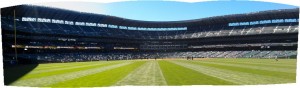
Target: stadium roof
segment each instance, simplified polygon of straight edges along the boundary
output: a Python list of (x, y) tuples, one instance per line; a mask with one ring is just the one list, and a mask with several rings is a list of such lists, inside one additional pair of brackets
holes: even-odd
[(191, 20), (173, 21), (145, 21), (129, 19), (112, 16), (100, 14), (91, 13), (87, 13), (75, 11), (49, 7), (30, 5), (20, 5), (12, 7), (8, 7), (5, 9), (1, 9), (1, 15), (3, 16), (8, 15), (13, 16), (13, 10), (16, 10), (16, 16), (19, 17), (36, 17), (43, 18), (58, 19), (74, 21), (83, 22), (91, 22), (102, 23), (118, 25), (123, 26), (128, 26), (149, 27), (183, 27), (204, 25), (229, 24), (227, 23), (237, 22), (254, 21), (261, 20), (280, 19), (299, 18), (299, 8), (289, 9), (272, 10), (255, 12), (248, 13), (242, 14), (237, 14), (218, 16)]

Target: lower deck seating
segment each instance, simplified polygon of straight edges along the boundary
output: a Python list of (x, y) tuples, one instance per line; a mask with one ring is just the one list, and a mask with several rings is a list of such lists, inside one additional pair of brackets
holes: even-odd
[(107, 60), (123, 60), (140, 59), (144, 59), (165, 58), (184, 58), (188, 57), (203, 58), (295, 58), (297, 54), (297, 51), (200, 51), (196, 52), (156, 52), (148, 53), (144, 52), (132, 53), (67, 53), (47, 54), (19, 54), (19, 57), (26, 58), (37, 59), (38, 61), (45, 62), (65, 62), (86, 61)]

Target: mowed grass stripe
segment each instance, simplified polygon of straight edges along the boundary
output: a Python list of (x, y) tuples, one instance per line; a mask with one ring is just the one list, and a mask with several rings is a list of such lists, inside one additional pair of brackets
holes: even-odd
[(119, 64), (109, 65), (110, 66), (96, 68), (85, 70), (74, 72), (62, 74), (50, 76), (48, 76), (40, 78), (36, 78), (23, 80), (19, 80), (15, 82), (14, 82), (10, 85), (19, 86), (27, 86), (38, 87), (49, 86), (49, 85), (61, 82), (78, 78), (83, 77), (89, 75), (95, 74), (101, 72), (111, 69), (117, 68), (119, 67), (128, 65), (134, 63), (127, 61), (129, 62), (117, 63)]
[(297, 59), (277, 59), (280, 61), (275, 61), (275, 59), (263, 59), (249, 58), (238, 58), (234, 59), (230, 58), (231, 59), (219, 58), (215, 58), (217, 59), (221, 59), (219, 60), (215, 60), (218, 61), (224, 61), (233, 60), (241, 62), (247, 62), (251, 61), (253, 63), (259, 63), (274, 64), (280, 63), (283, 64), (288, 64), (292, 63), (296, 64), (295, 61)]
[(201, 60), (202, 61), (217, 62), (223, 62), (234, 63), (241, 64), (256, 65), (266, 66), (281, 67), (286, 67), (290, 68), (291, 67), (295, 67), (296, 63), (296, 59), (281, 59), (278, 61), (273, 60), (275, 59), (231, 59), (217, 58), (213, 58), (215, 59), (211, 59)]
[(253, 74), (242, 72), (229, 70), (212, 67), (195, 64), (190, 63), (188, 62), (180, 61), (176, 60), (178, 61), (168, 61), (174, 63), (181, 66), (194, 70), (207, 75), (221, 79), (238, 84), (245, 85), (250, 84), (248, 85), (255, 84), (267, 84), (282, 83), (284, 82), (289, 83), (294, 82), (294, 80), (281, 78), (266, 76), (261, 75)]
[[(276, 71), (263, 70), (257, 69), (248, 68), (245, 68), (241, 66), (228, 66), (223, 64), (227, 64), (226, 63), (225, 61), (221, 66), (220, 64), (208, 63), (201, 61), (186, 61), (188, 62), (198, 64), (203, 66), (207, 66), (212, 67), (223, 69), (235, 71), (244, 72), (253, 74), (257, 74), (266, 76), (270, 76), (282, 78), (294, 80), (296, 80), (296, 73), (278, 72)], [(296, 69), (293, 70), (296, 71)]]
[(94, 63), (88, 64), (81, 64), (79, 65), (75, 64), (69, 64), (72, 66), (64, 67), (50, 69), (40, 70), (34, 70), (28, 74), (38, 74), (48, 72), (56, 71), (63, 70), (74, 69), (87, 67), (96, 66), (102, 65), (103, 64), (112, 63), (114, 62), (109, 62), (105, 61), (105, 62)]
[(264, 66), (251, 65), (245, 64), (227, 63), (229, 62), (219, 62), (203, 61), (197, 61), (200, 63), (216, 64), (218, 65), (229, 66), (237, 67), (248, 68), (252, 69), (265, 70), (270, 71), (281, 72), (292, 73), (296, 73), (296, 68), (288, 68), (284, 67), (286, 68), (280, 67)]
[(137, 68), (145, 63), (145, 61), (128, 61), (123, 63), (133, 62), (133, 64), (126, 65), (122, 66), (120, 66), (117, 68), (112, 69), (101, 72), (99, 72), (95, 74), (90, 75), (86, 75), (86, 76), (74, 79), (61, 82), (51, 85), (49, 86), (56, 87), (91, 87), (97, 87), (106, 86), (110, 86), (114, 84), (118, 81), (122, 79), (131, 72)]
[(115, 85), (119, 86), (126, 85), (144, 85), (142, 86), (151, 85), (167, 85), (166, 81), (165, 80), (158, 64), (157, 61), (147, 61), (146, 63), (135, 70), (128, 75), (124, 78), (115, 84)]
[(163, 74), (168, 85), (229, 85), (236, 84), (234, 83), (220, 79), (219, 78), (210, 76), (206, 74), (203, 74), (194, 70), (189, 69), (173, 63), (171, 63), (167, 61), (159, 61), (159, 64), (161, 68)]
[[(275, 64), (263, 63), (253, 63), (250, 61), (246, 62), (242, 62), (236, 61), (232, 60), (234, 61), (207, 61), (210, 62), (224, 62), (228, 63), (239, 64), (244, 65), (244, 64), (248, 65), (261, 66), (275, 67), (284, 68), (296, 68), (295, 65), (297, 65), (292, 63), (290, 64), (285, 64), (279, 63)], [(270, 62), (273, 62), (273, 60), (270, 60)]]
[[(39, 64), (35, 70), (37, 71), (40, 70), (45, 70), (54, 69), (58, 68), (71, 67), (75, 65), (79, 66), (80, 65), (84, 65), (96, 63), (100, 63), (98, 62), (72, 62), (68, 63), (51, 63), (43, 64)], [(102, 62), (106, 62), (104, 61), (99, 61)]]
[(37, 74), (31, 74), (31, 72), (22, 77), (20, 80), (35, 78), (37, 78), (49, 76), (62, 74), (67, 73), (79, 71), (85, 70), (89, 69), (98, 68), (111, 65), (119, 63), (123, 63), (119, 61), (115, 61), (117, 62), (108, 62), (98, 63), (94, 65), (91, 66), (89, 65), (82, 67), (84, 66), (76, 66), (75, 64), (74, 68), (71, 68), (71, 69), (67, 67), (68, 69), (61, 70), (63, 69), (53, 71), (45, 72)]

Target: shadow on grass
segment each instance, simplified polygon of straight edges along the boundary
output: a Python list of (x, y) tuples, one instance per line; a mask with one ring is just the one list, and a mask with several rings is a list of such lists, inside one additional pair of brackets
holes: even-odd
[(37, 63), (33, 64), (34, 63), (28, 64), (20, 63), (22, 64), (10, 66), (4, 65), (4, 69), (3, 67), (4, 73), (4, 85), (9, 85), (20, 78), (25, 75), (29, 72), (36, 68), (38, 65)]

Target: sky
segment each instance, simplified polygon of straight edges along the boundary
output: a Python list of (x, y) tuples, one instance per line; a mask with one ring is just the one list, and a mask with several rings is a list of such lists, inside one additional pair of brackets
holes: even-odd
[(232, 14), (237, 14), (253, 12), (269, 10), (284, 9), (297, 8), (297, 6), (288, 5), (268, 2), (250, 1), (243, 0), (241, 1), (213, 1), (199, 2), (189, 3), (185, 2), (165, 1), (130, 1), (120, 2), (106, 3), (84, 2), (58, 2), (38, 3), (32, 4), (35, 5), (47, 6), (66, 9), (84, 12), (92, 13), (109, 15), (114, 16), (130, 19), (136, 20), (151, 21), (177, 21), (197, 19), (215, 16), (227, 15)]

